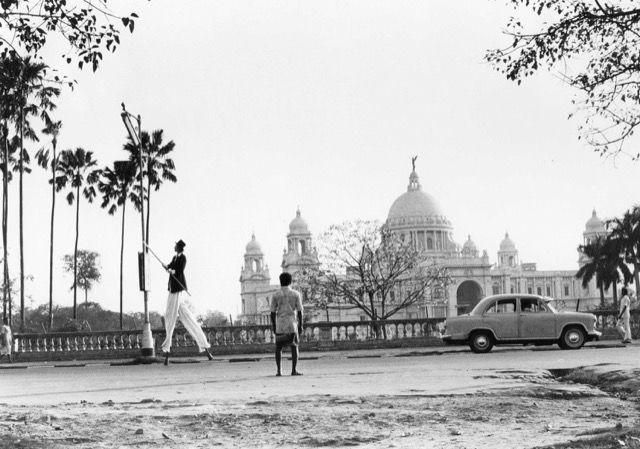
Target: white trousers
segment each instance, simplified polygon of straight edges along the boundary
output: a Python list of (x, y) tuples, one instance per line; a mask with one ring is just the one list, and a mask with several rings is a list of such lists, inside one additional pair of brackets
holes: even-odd
[(170, 293), (168, 297), (167, 302), (165, 317), (166, 338), (162, 345), (163, 352), (170, 352), (173, 334), (178, 317), (198, 346), (200, 352), (208, 349), (210, 345), (202, 329), (196, 320), (193, 314), (182, 300), (182, 292)]
[(621, 319), (623, 328), (624, 330), (624, 334), (623, 339), (626, 340), (631, 340), (630, 318), (630, 316), (625, 314)]

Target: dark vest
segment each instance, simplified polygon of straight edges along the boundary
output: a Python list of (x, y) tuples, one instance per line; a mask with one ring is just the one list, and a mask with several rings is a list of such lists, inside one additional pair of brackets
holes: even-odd
[(176, 293), (181, 291), (186, 290), (187, 287), (185, 278), (184, 271), (186, 264), (186, 258), (183, 253), (179, 253), (173, 257), (172, 261), (167, 265), (167, 268), (175, 270), (175, 274), (169, 276), (168, 289), (171, 293)]

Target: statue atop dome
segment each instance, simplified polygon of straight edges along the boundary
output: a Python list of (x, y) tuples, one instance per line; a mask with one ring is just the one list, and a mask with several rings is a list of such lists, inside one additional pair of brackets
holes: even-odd
[(417, 155), (411, 158), (412, 164), (412, 171), (416, 172), (415, 171), (415, 161), (416, 161), (418, 157)]

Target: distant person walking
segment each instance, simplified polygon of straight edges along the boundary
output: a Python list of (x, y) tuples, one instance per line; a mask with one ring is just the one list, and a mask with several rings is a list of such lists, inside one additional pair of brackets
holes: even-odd
[(303, 307), (300, 293), (290, 288), (292, 277), (290, 273), (284, 272), (279, 277), (281, 289), (273, 294), (271, 305), (271, 317), (272, 329), (276, 336), (276, 359), (277, 371), (276, 376), (281, 376), (281, 363), (282, 351), (285, 346), (290, 346), (292, 355), (292, 376), (303, 375), (296, 370), (299, 354), (298, 346), (300, 335), (303, 329)]
[(8, 324), (8, 319), (3, 317), (3, 323), (0, 327), (0, 360), (3, 356), (7, 356), (10, 363), (12, 362), (12, 332), (10, 327)]
[(164, 320), (165, 321), (166, 337), (162, 345), (162, 349), (165, 357), (164, 364), (168, 365), (173, 334), (178, 317), (198, 346), (200, 352), (205, 352), (209, 360), (214, 359), (208, 349), (210, 344), (195, 317), (184, 302), (182, 293), (187, 291), (185, 274), (186, 258), (183, 252), (186, 243), (179, 239), (174, 248), (176, 253), (169, 264), (163, 267), (170, 273), (168, 287), (169, 292)]
[(618, 317), (618, 320), (620, 320), (622, 325), (622, 329), (624, 332), (623, 339), (622, 343), (632, 343), (631, 335), (630, 322), (630, 299), (628, 290), (625, 286), (621, 289), (620, 310)]

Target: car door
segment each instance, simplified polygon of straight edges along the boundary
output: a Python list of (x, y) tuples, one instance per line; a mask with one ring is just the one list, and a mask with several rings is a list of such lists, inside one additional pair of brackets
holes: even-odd
[(518, 319), (519, 327), (519, 338), (527, 340), (548, 339), (552, 339), (556, 337), (556, 327), (555, 314), (538, 298), (519, 298), (519, 315)]
[(492, 329), (495, 335), (498, 340), (512, 339), (516, 339), (518, 336), (517, 302), (515, 297), (511, 298), (503, 298), (496, 301), (488, 306), (483, 315), (483, 323), (485, 327)]

